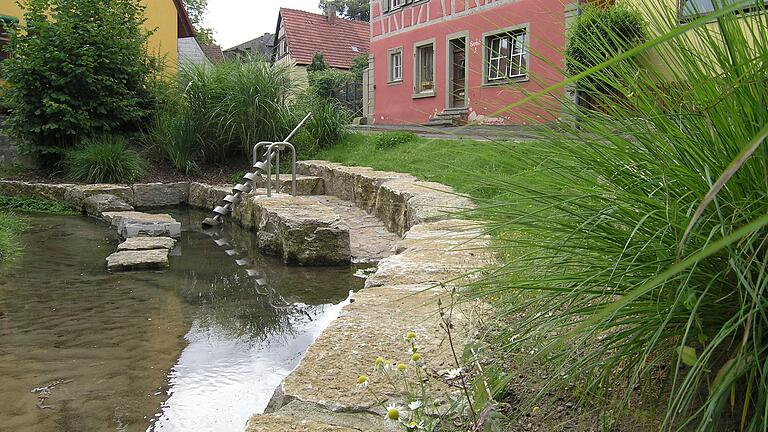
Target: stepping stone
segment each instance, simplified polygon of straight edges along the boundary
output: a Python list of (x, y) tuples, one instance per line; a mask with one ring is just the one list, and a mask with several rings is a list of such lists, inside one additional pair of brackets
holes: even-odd
[(135, 209), (131, 205), (114, 195), (108, 194), (98, 194), (86, 198), (83, 203), (83, 208), (87, 215), (97, 217), (101, 216), (102, 213), (107, 212), (115, 212), (132, 211)]
[(162, 249), (154, 250), (128, 251), (119, 251), (106, 258), (108, 271), (118, 272), (116, 271), (150, 270), (161, 270), (169, 268), (168, 250)]
[(151, 214), (139, 212), (105, 212), (101, 216), (116, 228), (121, 238), (126, 239), (134, 237), (164, 237), (181, 238), (181, 224), (175, 220), (168, 214)]
[(118, 251), (132, 251), (155, 250), (170, 250), (174, 248), (176, 244), (176, 240), (168, 237), (134, 237), (126, 240), (118, 246)]

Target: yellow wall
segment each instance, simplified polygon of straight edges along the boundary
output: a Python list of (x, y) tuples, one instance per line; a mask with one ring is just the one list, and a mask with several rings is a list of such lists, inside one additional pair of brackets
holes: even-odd
[[(177, 45), (178, 33), (178, 17), (176, 8), (173, 0), (140, 0), (146, 8), (147, 20), (145, 24), (146, 29), (156, 31), (149, 40), (148, 47), (149, 54), (165, 59), (166, 71), (172, 74), (176, 72), (178, 63), (178, 49)], [(22, 19), (23, 12), (16, 4), (16, 0), (0, 0), (0, 15), (7, 15)]]

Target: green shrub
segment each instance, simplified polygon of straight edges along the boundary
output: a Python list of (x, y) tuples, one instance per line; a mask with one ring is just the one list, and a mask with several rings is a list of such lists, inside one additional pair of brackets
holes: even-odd
[(413, 132), (401, 131), (393, 131), (391, 132), (385, 132), (376, 136), (375, 141), (375, 147), (378, 149), (387, 149), (392, 148), (415, 141), (417, 139), (417, 135)]
[(3, 74), (9, 85), (8, 98), (12, 113), (8, 123), (15, 135), (22, 139), (21, 150), (41, 157), (42, 162), (55, 163), (83, 137), (107, 133), (126, 133), (137, 131), (155, 107), (149, 91), (149, 81), (157, 71), (156, 62), (148, 57), (145, 47), (149, 34), (143, 30), (144, 8), (133, 0), (30, 0), (25, 3), (24, 21), (27, 27), (11, 32), (10, 58), (4, 62)]
[[(325, 98), (310, 94), (305, 94), (292, 108), (295, 115), (303, 117), (309, 111), (313, 115), (307, 120), (298, 137), (294, 140), (303, 157), (322, 149), (327, 148), (341, 141), (347, 132), (346, 127), (350, 122), (352, 117), (350, 112), (334, 100)], [(295, 123), (301, 120), (298, 118)]]
[(127, 148), (128, 140), (124, 137), (105, 135), (99, 137), (86, 139), (79, 148), (71, 151), (66, 157), (65, 164), (69, 177), (76, 181), (92, 183), (129, 183), (139, 178), (143, 172), (141, 159), (137, 152)]
[(189, 113), (187, 107), (176, 110), (161, 111), (156, 114), (153, 126), (145, 140), (153, 154), (163, 158), (170, 162), (177, 171), (187, 174), (197, 172), (199, 168), (197, 161), (202, 153), (203, 146), (204, 124), (197, 122), (195, 116)]
[(349, 72), (342, 71), (335, 69), (328, 69), (308, 73), (309, 80), (311, 91), (317, 95), (324, 98), (334, 98), (343, 86), (348, 83), (353, 84), (356, 80), (354, 75)]
[[(606, 7), (592, 6), (586, 6), (568, 33), (565, 55), (566, 59), (566, 71), (568, 75), (575, 76), (595, 66), (644, 42), (647, 37), (647, 25), (642, 15), (638, 12), (624, 5), (620, 4)], [(593, 90), (603, 92), (612, 90), (612, 84), (615, 80), (608, 69), (598, 74), (594, 74), (582, 80), (581, 84), (589, 91)]]
[(35, 213), (42, 213), (66, 215), (77, 214), (70, 208), (60, 202), (39, 198), (23, 196), (0, 196), (0, 210), (17, 211)]
[[(765, 431), (768, 426), (768, 192), (768, 147), (764, 141), (768, 133), (768, 14), (736, 15), (737, 3), (680, 27), (675, 11), (666, 4), (646, 4), (655, 45), (654, 62), (639, 69), (619, 57), (601, 66), (611, 71), (589, 70), (609, 87), (620, 90), (626, 103), (616, 104), (610, 94), (598, 100), (605, 111), (597, 114), (568, 104), (565, 118), (578, 118), (547, 129), (538, 142), (519, 145), (504, 158), (510, 160), (509, 176), (496, 182), (507, 192), (479, 212), (497, 235), (496, 249), (506, 251), (504, 267), (478, 287), (477, 294), (498, 297), (498, 320), (506, 327), (497, 343), (506, 355), (546, 362), (548, 380), (539, 397), (557, 388), (575, 389), (588, 404), (616, 401), (632, 424), (644, 419), (646, 430)], [(596, 57), (613, 48), (592, 46)], [(611, 32), (604, 40), (611, 41), (624, 35)], [(676, 82), (675, 91), (659, 91)], [(764, 12), (762, 0), (755, 7)]]

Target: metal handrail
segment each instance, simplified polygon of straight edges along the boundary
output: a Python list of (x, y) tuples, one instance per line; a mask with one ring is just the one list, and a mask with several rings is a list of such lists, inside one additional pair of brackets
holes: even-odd
[(288, 142), (277, 142), (270, 145), (267, 150), (267, 155), (266, 159), (267, 163), (267, 178), (266, 185), (267, 197), (271, 197), (271, 171), (272, 165), (271, 161), (274, 150), (277, 150), (276, 155), (276, 180), (279, 186), (279, 154), (287, 148), (291, 150), (292, 158), (291, 172), (292, 178), (292, 187), (291, 194), (296, 197), (296, 173), (297, 155), (295, 146)]

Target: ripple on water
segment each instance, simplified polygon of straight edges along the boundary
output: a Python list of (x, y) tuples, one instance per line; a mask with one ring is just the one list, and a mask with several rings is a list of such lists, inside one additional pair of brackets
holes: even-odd
[[(264, 272), (269, 286), (257, 287), (222, 249), (217, 248), (204, 233), (185, 231), (180, 246), (181, 256), (173, 257), (171, 271), (160, 273), (107, 274), (103, 259), (116, 248), (117, 241), (105, 224), (79, 217), (33, 216), (31, 230), (24, 236), (25, 252), (0, 278), (0, 431), (147, 431), (241, 431), (249, 415), (262, 410), (282, 378), (293, 369), (310, 343), (338, 313), (350, 290), (360, 288), (350, 269), (292, 269), (249, 252)], [(175, 215), (185, 227), (196, 227), (193, 221), (204, 217), (202, 213), (176, 211)], [(247, 250), (251, 234), (229, 228), (234, 243)], [(39, 393), (31, 390), (51, 386), (40, 409)]]

